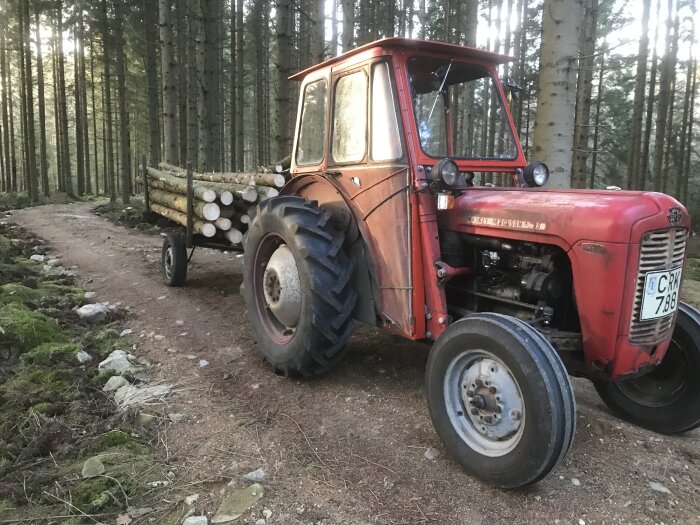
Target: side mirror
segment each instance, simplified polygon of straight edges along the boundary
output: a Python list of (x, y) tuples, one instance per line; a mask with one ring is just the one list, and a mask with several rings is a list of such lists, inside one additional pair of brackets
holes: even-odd
[(510, 95), (516, 102), (520, 102), (520, 93), (525, 91), (525, 89), (516, 84), (510, 77), (508, 77), (504, 79), (503, 78), (502, 83), (504, 87)]

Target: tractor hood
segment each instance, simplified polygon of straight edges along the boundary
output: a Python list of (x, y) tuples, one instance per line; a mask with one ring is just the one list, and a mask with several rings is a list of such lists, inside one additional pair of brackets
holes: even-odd
[[(535, 237), (541, 242), (548, 242), (568, 249), (580, 241), (594, 241), (616, 243), (638, 242), (639, 237), (633, 231), (638, 223), (646, 231), (674, 226), (690, 228), (690, 219), (686, 210), (680, 203), (668, 195), (652, 192), (569, 190), (554, 190), (509, 188), (470, 188), (456, 198), (454, 208), (441, 214), (440, 221), (442, 227), (454, 231), (527, 240)], [(542, 236), (550, 238), (545, 241)]]

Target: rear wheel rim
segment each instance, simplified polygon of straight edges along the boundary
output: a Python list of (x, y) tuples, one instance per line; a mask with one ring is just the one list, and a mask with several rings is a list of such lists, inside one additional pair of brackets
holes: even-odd
[(525, 406), (521, 390), (510, 369), (494, 355), (484, 350), (471, 350), (460, 353), (449, 363), (444, 378), (444, 399), (448, 417), (452, 426), (461, 439), (472, 449), (485, 456), (496, 457), (505, 455), (513, 450), (521, 440), (525, 424)]
[(683, 396), (688, 382), (690, 363), (686, 354), (682, 347), (676, 340), (672, 340), (662, 362), (645, 375), (635, 378), (620, 380), (616, 382), (617, 387), (629, 399), (643, 406), (654, 408), (659, 408), (671, 405), (679, 401)]
[(255, 256), (253, 274), (254, 295), (259, 318), (268, 337), (277, 344), (283, 345), (293, 340), (301, 313), (301, 301), (297, 306), (297, 311), (287, 309), (281, 313), (277, 302), (281, 299), (286, 283), (285, 273), (295, 273), (298, 282), (298, 269), (295, 261), (293, 268), (286, 268), (286, 272), (277, 271), (273, 268), (267, 269), (271, 259), (278, 250), (289, 250), (287, 243), (282, 237), (271, 232), (263, 238), (258, 246)]
[(166, 251), (164, 259), (164, 271), (167, 279), (171, 281), (173, 272), (172, 268), (173, 260), (173, 249), (172, 245), (169, 245)]

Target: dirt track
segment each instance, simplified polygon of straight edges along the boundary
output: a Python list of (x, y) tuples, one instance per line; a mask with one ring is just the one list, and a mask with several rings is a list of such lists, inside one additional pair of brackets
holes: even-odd
[[(215, 510), (226, 482), (260, 466), (269, 473), (263, 505), (256, 508), (256, 520), (264, 506), (274, 512), (268, 524), (294, 524), (543, 523), (700, 523), (700, 430), (676, 437), (661, 436), (629, 425), (610, 416), (587, 381), (575, 380), (578, 414), (576, 439), (567, 460), (541, 483), (523, 492), (498, 491), (466, 475), (445, 455), (431, 425), (423, 397), (423, 372), (428, 348), (360, 327), (349, 343), (351, 349), (339, 368), (325, 377), (303, 382), (276, 377), (260, 358), (244, 321), (244, 306), (238, 291), (241, 280), (240, 259), (233, 255), (198, 249), (190, 267), (187, 288), (171, 289), (162, 284), (159, 272), (161, 237), (116, 226), (90, 212), (91, 204), (41, 206), (14, 213), (14, 221), (47, 240), (68, 266), (74, 265), (102, 301), (121, 302), (136, 314), (127, 324), (135, 331), (136, 353), (158, 364), (152, 375), (174, 383), (179, 391), (164, 412), (187, 412), (188, 419), (164, 429), (160, 446), (166, 449), (183, 495), (199, 491), (204, 508)], [(437, 447), (443, 453), (435, 461), (424, 458), (426, 448)], [(651, 490), (649, 482), (659, 482), (670, 490), (670, 495)], [(147, 337), (152, 332), (166, 336), (162, 341)], [(198, 359), (206, 359), (211, 364), (199, 369)]]

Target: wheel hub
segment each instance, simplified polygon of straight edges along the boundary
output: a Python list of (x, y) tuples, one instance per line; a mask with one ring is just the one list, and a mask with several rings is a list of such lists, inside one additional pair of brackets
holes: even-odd
[(167, 278), (171, 280), (172, 274), (173, 249), (172, 246), (168, 246), (164, 260), (164, 270)]
[(301, 288), (298, 269), (293, 254), (286, 244), (282, 244), (273, 253), (269, 260), (263, 276), (263, 291), (267, 307), (277, 320), (289, 329), (297, 326), (301, 311)]
[(484, 358), (473, 362), (464, 371), (460, 384), (462, 402), (466, 408), (466, 416), (482, 436), (495, 441), (505, 440), (517, 433), (522, 423), (523, 401), (516, 383), (506, 368), (492, 359)]

